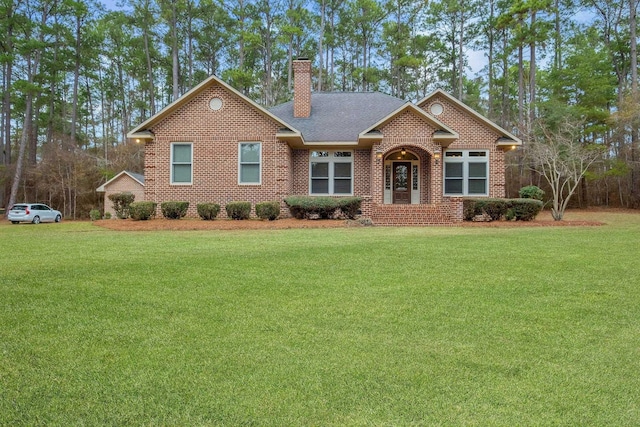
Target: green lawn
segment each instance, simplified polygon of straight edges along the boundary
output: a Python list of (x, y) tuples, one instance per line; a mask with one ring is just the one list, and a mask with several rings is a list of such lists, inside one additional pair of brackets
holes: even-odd
[(615, 426), (640, 425), (640, 214), (610, 213), (603, 218), (609, 224), (599, 227), (521, 228), (356, 228), (253, 231), (113, 232), (85, 223), (0, 225), (0, 425), (230, 425), (394, 425), (590, 425)]

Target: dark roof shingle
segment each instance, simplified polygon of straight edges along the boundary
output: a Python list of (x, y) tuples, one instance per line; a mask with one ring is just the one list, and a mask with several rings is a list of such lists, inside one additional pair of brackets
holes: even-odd
[(293, 118), (293, 100), (271, 108), (270, 112), (302, 133), (304, 140), (308, 142), (356, 142), (360, 133), (374, 125), (407, 102), (395, 97), (377, 92), (316, 92), (311, 95), (311, 114), (309, 118)]

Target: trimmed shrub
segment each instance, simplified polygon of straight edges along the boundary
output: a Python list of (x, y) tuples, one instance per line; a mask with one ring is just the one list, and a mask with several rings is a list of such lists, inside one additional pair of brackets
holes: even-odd
[(306, 213), (304, 196), (291, 196), (284, 199), (285, 203), (289, 209), (291, 216), (298, 219), (304, 219)]
[(482, 213), (480, 212), (476, 212), (476, 199), (464, 199), (463, 202), (463, 219), (466, 221), (471, 221), (476, 215), (480, 215)]
[(121, 219), (125, 219), (129, 217), (129, 205), (134, 202), (136, 196), (129, 192), (124, 192), (122, 193), (115, 193), (108, 196), (108, 197), (113, 203), (113, 208), (116, 214), (117, 218)]
[(542, 189), (534, 185), (533, 185), (523, 187), (519, 190), (519, 194), (520, 198), (525, 199), (533, 199), (542, 201), (544, 197), (545, 193)]
[(251, 203), (242, 201), (233, 201), (226, 204), (225, 208), (228, 217), (234, 220), (244, 220), (249, 219), (251, 210)]
[(179, 219), (185, 216), (187, 212), (189, 206), (189, 202), (170, 201), (161, 203), (161, 211), (164, 217), (168, 219)]
[(320, 218), (325, 219), (334, 216), (338, 206), (337, 199), (325, 196), (320, 196), (316, 197), (310, 196), (291, 196), (284, 200), (287, 205), (288, 206), (292, 216), (298, 219), (308, 219), (316, 215)]
[(339, 207), (344, 216), (345, 216), (349, 219), (354, 219), (359, 214), (361, 206), (362, 200), (360, 197), (346, 197), (340, 198), (338, 200)]
[(506, 213), (510, 206), (509, 200), (505, 199), (479, 199), (477, 205), (481, 211), (485, 213), (490, 217), (492, 221), (500, 220)]
[(104, 219), (111, 219), (112, 216), (110, 212), (106, 212), (104, 215)]
[(276, 201), (269, 202), (265, 202), (257, 203), (255, 206), (256, 215), (261, 219), (266, 219), (270, 221), (277, 219), (280, 214), (280, 203)]
[(511, 199), (510, 202), (511, 206), (510, 210), (516, 220), (526, 221), (530, 221), (534, 219), (539, 214), (543, 207), (543, 202), (539, 200), (528, 198), (522, 198), (518, 199)]
[(202, 220), (214, 220), (220, 212), (220, 205), (215, 203), (203, 203), (197, 205), (197, 212)]
[(130, 215), (133, 220), (148, 220), (155, 217), (156, 213), (157, 203), (148, 201), (143, 201), (139, 202), (135, 202), (130, 205)]
[(291, 196), (284, 199), (288, 207), (292, 216), (298, 219), (306, 219), (316, 216), (322, 219), (332, 218), (337, 216), (338, 210), (346, 217), (352, 219), (357, 215), (360, 209), (362, 200), (360, 197), (339, 197), (317, 196)]
[(465, 199), (463, 202), (463, 216), (465, 220), (470, 221), (476, 216), (485, 214), (493, 221), (501, 219), (507, 212), (510, 206), (510, 201), (507, 199), (483, 198), (478, 198), (476, 199)]
[(89, 214), (90, 216), (91, 221), (96, 221), (100, 219), (101, 218), (101, 214), (99, 210), (97, 209), (92, 209)]

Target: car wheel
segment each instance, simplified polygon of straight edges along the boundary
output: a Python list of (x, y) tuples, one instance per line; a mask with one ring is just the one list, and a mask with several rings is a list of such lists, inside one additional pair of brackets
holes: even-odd
[(33, 224), (39, 224), (40, 222), (40, 218), (39, 216), (35, 216), (32, 221)]
[(55, 218), (55, 222), (57, 223), (61, 221), (61, 215), (57, 215)]
[(14, 224), (19, 224), (19, 221), (11, 221), (13, 225)]

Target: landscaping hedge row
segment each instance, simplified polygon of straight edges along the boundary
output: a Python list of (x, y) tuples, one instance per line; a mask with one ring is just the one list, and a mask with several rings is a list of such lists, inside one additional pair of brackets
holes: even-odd
[(298, 219), (307, 219), (317, 217), (322, 219), (335, 218), (342, 216), (352, 219), (359, 213), (362, 200), (360, 197), (340, 197), (340, 198), (324, 196), (312, 197), (314, 196), (291, 196), (284, 199), (290, 211), (292, 216)]
[(478, 216), (482, 216), (491, 221), (499, 220), (503, 217), (508, 220), (532, 221), (539, 214), (544, 205), (542, 201), (531, 198), (505, 199), (491, 198), (479, 198), (477, 199), (465, 199), (463, 203), (463, 216), (465, 221), (471, 221)]
[[(115, 204), (113, 206), (118, 218), (125, 219), (130, 217), (135, 220), (147, 220), (156, 216), (157, 203), (153, 202), (134, 202), (135, 198), (133, 194), (126, 192), (109, 195), (109, 199)], [(189, 206), (189, 202), (183, 201), (168, 201), (160, 204), (161, 211), (163, 216), (168, 219), (178, 219), (183, 218), (186, 214)], [(241, 220), (250, 218), (251, 207), (251, 203), (242, 201), (233, 201), (228, 203), (225, 207), (228, 217), (235, 220)], [(256, 214), (260, 219), (273, 220), (277, 219), (280, 214), (280, 203), (276, 201), (268, 201), (255, 204)], [(215, 203), (202, 203), (197, 205), (197, 212), (200, 218), (204, 220), (212, 220), (216, 218), (220, 211), (220, 205)], [(100, 218), (100, 211), (93, 209), (90, 214), (91, 220), (96, 220)]]

